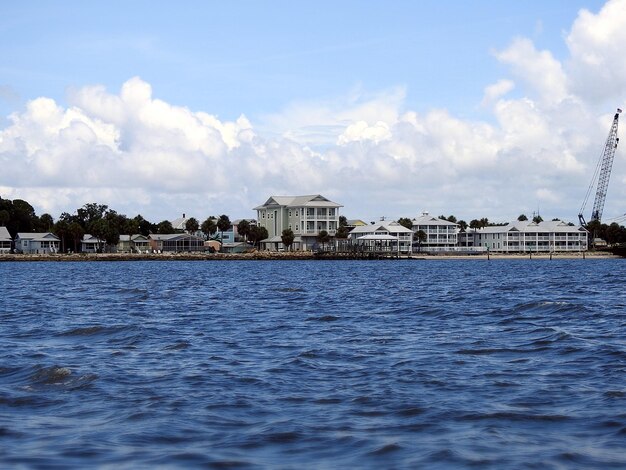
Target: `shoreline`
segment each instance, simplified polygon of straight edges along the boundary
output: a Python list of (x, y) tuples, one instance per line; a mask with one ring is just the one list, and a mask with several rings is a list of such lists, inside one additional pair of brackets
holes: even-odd
[[(60, 262), (126, 261), (192, 261), (253, 260), (318, 260), (313, 252), (285, 252), (258, 251), (249, 253), (175, 253), (147, 254), (109, 253), (96, 254), (92, 253), (68, 254), (0, 254), (0, 262), (30, 262), (37, 261)], [(577, 259), (581, 260), (594, 259), (617, 259), (622, 257), (605, 252), (584, 252), (586, 253), (520, 254), (491, 254), (469, 255), (441, 254), (434, 255), (419, 253), (414, 253), (411, 257), (403, 256), (394, 260), (421, 260), (425, 261), (433, 260), (542, 260)]]

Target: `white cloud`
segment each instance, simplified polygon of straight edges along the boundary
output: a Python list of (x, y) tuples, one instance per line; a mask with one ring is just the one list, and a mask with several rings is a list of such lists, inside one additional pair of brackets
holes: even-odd
[[(583, 85), (617, 56), (616, 44), (595, 30), (603, 27), (620, 39), (626, 30), (626, 17), (622, 14), (626, 0), (610, 1), (597, 15), (582, 10), (566, 39), (572, 55), (561, 63), (549, 50), (538, 50), (530, 39), (518, 38), (494, 56), (508, 69), (504, 77), (486, 86), (482, 103), (492, 119), (488, 122), (463, 119), (442, 108), (419, 112), (407, 109), (403, 87), (371, 94), (357, 88), (346, 96), (323, 101), (295, 103), (253, 125), (245, 116), (229, 122), (203, 111), (195, 111), (154, 98), (150, 84), (138, 78), (129, 79), (116, 94), (100, 86), (89, 86), (71, 91), (67, 108), (46, 97), (32, 100), (23, 112), (9, 116), (9, 124), (0, 130), (0, 196), (29, 199), (38, 209), (57, 215), (62, 211), (72, 211), (87, 202), (102, 202), (131, 216), (140, 213), (156, 221), (177, 216), (184, 212), (200, 218), (225, 212), (235, 218), (253, 215), (251, 209), (272, 194), (322, 193), (342, 203), (348, 216), (374, 220), (378, 216), (415, 216), (423, 209), (468, 219), (480, 217), (506, 220), (541, 206), (542, 216), (575, 220), (610, 124), (612, 109), (599, 111), (591, 98), (595, 93), (616, 101), (623, 98), (626, 71), (621, 61), (591, 92)], [(624, 212), (626, 193), (620, 185), (611, 185), (605, 213)], [(626, 167), (618, 149), (613, 181), (626, 181)]]

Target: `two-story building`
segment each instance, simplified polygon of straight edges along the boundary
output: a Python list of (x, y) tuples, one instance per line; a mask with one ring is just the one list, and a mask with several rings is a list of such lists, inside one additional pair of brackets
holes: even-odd
[(584, 228), (558, 220), (553, 221), (543, 221), (538, 223), (531, 221), (514, 221), (500, 226), (489, 226), (479, 229), (468, 229), (465, 235), (467, 239), (466, 244), (470, 246), (482, 247), (490, 251), (510, 253), (525, 252), (573, 252), (586, 251), (588, 247), (588, 231)]
[(282, 249), (281, 235), (284, 229), (291, 229), (295, 236), (293, 248), (305, 250), (311, 249), (316, 242), (316, 237), (323, 231), (334, 237), (339, 225), (339, 212), (340, 204), (333, 202), (321, 195), (308, 195), (304, 196), (272, 196), (263, 204), (254, 208), (257, 212), (257, 224), (265, 228), (268, 232), (268, 238), (260, 243), (267, 248)]

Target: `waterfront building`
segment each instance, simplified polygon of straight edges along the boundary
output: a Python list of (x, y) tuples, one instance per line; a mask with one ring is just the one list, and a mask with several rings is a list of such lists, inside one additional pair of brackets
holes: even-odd
[(379, 223), (361, 226), (355, 226), (348, 235), (348, 240), (353, 244), (366, 246), (369, 251), (384, 251), (397, 252), (403, 254), (410, 254), (412, 250), (413, 231), (396, 222), (381, 222)]
[(85, 234), (81, 241), (81, 252), (86, 253), (95, 253), (99, 250), (103, 250), (105, 248), (106, 242), (102, 240), (95, 236), (89, 234)]
[(531, 221), (514, 221), (500, 226), (489, 226), (479, 229), (468, 229), (460, 242), (469, 246), (482, 247), (493, 252), (515, 253), (520, 252), (571, 252), (586, 251), (588, 247), (588, 232), (585, 228), (561, 221), (556, 219), (555, 221), (543, 221), (538, 223)]
[(12, 246), (12, 238), (9, 233), (7, 228), (1, 225), (0, 230), (0, 253), (10, 253)]
[(150, 248), (148, 237), (140, 234), (133, 235), (120, 235), (120, 239), (117, 246), (117, 251), (124, 253), (146, 253)]
[(204, 240), (203, 238), (185, 233), (175, 233), (173, 234), (150, 234), (148, 238), (151, 250), (157, 252), (187, 252), (204, 251)]
[(281, 235), (283, 230), (291, 229), (295, 236), (293, 249), (309, 250), (313, 247), (320, 232), (325, 231), (331, 236), (335, 236), (339, 223), (339, 208), (343, 206), (319, 195), (293, 196), (272, 196), (263, 204), (254, 208), (257, 212), (257, 224), (265, 228), (268, 232), (268, 238), (261, 241), (261, 246), (272, 249), (282, 249)]
[(451, 222), (447, 220), (432, 216), (427, 212), (423, 212), (421, 216), (412, 220), (412, 229), (414, 233), (421, 231), (425, 234), (425, 239), (420, 242), (415, 236), (415, 243), (420, 245), (421, 251), (445, 251), (448, 249), (454, 249), (458, 243), (458, 224)]
[(15, 242), (15, 249), (22, 253), (39, 254), (57, 253), (59, 251), (60, 239), (55, 234), (48, 232), (43, 233), (18, 233)]

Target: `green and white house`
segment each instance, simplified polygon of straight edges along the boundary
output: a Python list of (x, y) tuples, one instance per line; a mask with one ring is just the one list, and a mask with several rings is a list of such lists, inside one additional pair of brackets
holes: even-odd
[(293, 196), (272, 196), (263, 204), (254, 208), (257, 212), (257, 224), (265, 228), (268, 232), (268, 238), (261, 241), (261, 246), (268, 249), (283, 249), (281, 238), (283, 230), (291, 229), (296, 237), (292, 249), (301, 250), (310, 250), (316, 242), (317, 237), (321, 231), (326, 231), (329, 235), (334, 236), (339, 226), (339, 208), (343, 206), (319, 194), (317, 195)]

